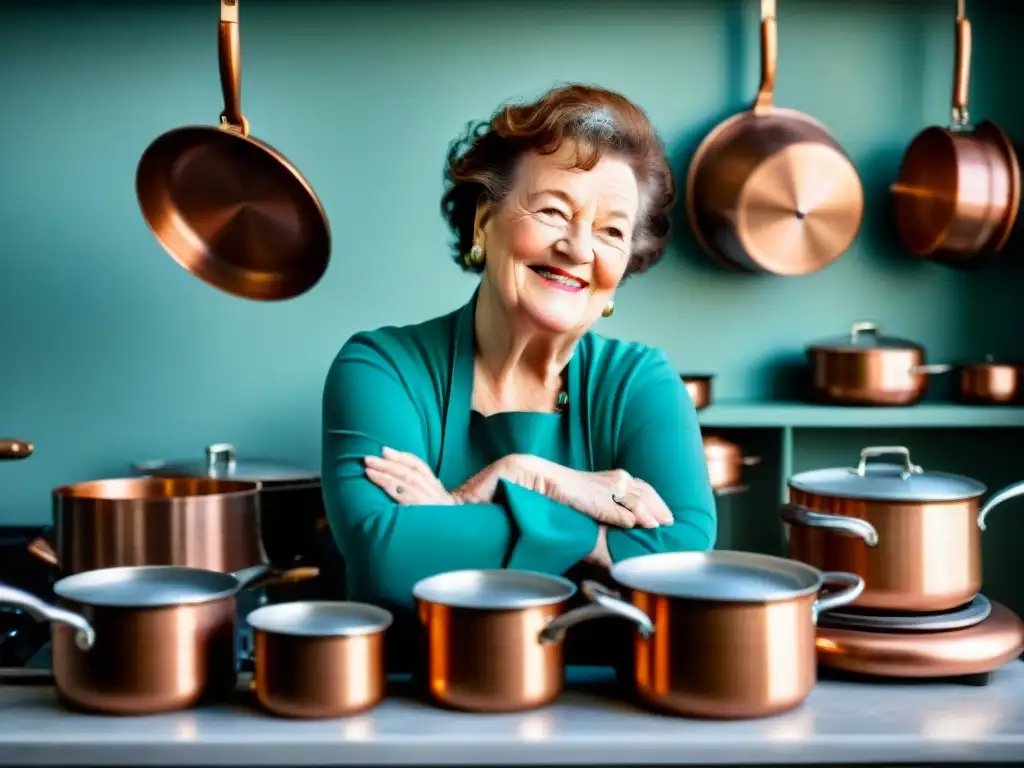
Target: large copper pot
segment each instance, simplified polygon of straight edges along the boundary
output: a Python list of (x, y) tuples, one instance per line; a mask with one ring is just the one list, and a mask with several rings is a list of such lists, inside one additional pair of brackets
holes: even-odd
[[(851, 573), (823, 573), (802, 563), (761, 554), (723, 551), (679, 552), (640, 556), (615, 563), (610, 570), (613, 579), (632, 593), (628, 602), (596, 582), (584, 582), (583, 591), (594, 603), (564, 614), (563, 625), (591, 617), (595, 613), (613, 613), (636, 623), (634, 676), (638, 696), (648, 705), (677, 715), (727, 719), (764, 717), (792, 709), (805, 701), (816, 681), (815, 626), (820, 613), (849, 604), (865, 586), (861, 578)], [(819, 593), (826, 584), (844, 585), (842, 589), (820, 597)]]
[(39, 621), (52, 622), (53, 676), (59, 696), (73, 706), (107, 714), (150, 714), (187, 708), (205, 701), (222, 700), (234, 692), (237, 672), (236, 595), (241, 589), (256, 586), (263, 580), (289, 579), (289, 573), (273, 574), (269, 566), (257, 566), (235, 574), (172, 566), (114, 568), (85, 572), (62, 578), (53, 586), (59, 606), (50, 605), (28, 593), (0, 583), (0, 603), (23, 609)]
[(863, 213), (863, 190), (858, 174), (847, 154), (820, 122), (798, 111), (774, 106), (774, 92), (778, 47), (774, 0), (761, 0), (761, 84), (753, 107), (717, 125), (699, 146), (689, 168), (686, 191), (688, 215), (694, 234), (704, 251), (740, 271), (791, 276), (809, 274), (832, 263), (851, 245), (859, 230)]
[(956, 25), (956, 48), (951, 127), (928, 127), (915, 137), (906, 152), (892, 190), (898, 236), (911, 254), (957, 265), (968, 265), (1000, 251), (1008, 240), (1019, 212), (1021, 182), (1018, 156), (1008, 137), (993, 122), (985, 121), (972, 128), (969, 123), (968, 100), (972, 38), (970, 21), (965, 16), (964, 0), (958, 0)]
[(386, 689), (384, 637), (393, 620), (392, 613), (373, 605), (336, 601), (296, 601), (261, 607), (247, 615), (247, 622), (253, 628), (254, 686), (257, 699), (266, 710), (277, 715), (300, 718), (324, 718), (351, 715), (371, 709), (384, 698)]
[[(816, 470), (797, 474), (789, 480), (789, 504), (782, 508), (782, 519), (789, 524), (789, 556), (817, 567), (848, 571), (862, 576), (867, 586), (855, 602), (858, 608), (908, 612), (929, 612), (953, 609), (968, 602), (980, 591), (982, 580), (980, 533), (990, 511), (1003, 502), (1024, 493), (1024, 482), (1015, 483), (993, 494), (982, 507), (979, 503), (987, 488), (978, 481), (957, 475), (925, 470), (913, 463), (907, 447), (883, 446), (863, 448), (858, 467)], [(872, 462), (886, 456), (898, 459), (898, 464)]]
[(827, 403), (852, 406), (905, 406), (917, 403), (926, 393), (931, 375), (948, 372), (952, 366), (945, 364), (926, 365), (924, 347), (912, 341), (883, 335), (874, 323), (860, 322), (853, 325), (848, 336), (823, 340), (807, 348), (807, 358), (811, 371), (813, 396), (818, 400)]

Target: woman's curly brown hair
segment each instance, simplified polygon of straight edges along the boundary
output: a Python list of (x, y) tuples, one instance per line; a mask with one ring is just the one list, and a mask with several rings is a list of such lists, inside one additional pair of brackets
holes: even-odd
[(466, 270), (481, 271), (483, 266), (473, 266), (464, 258), (472, 246), (476, 206), (481, 199), (497, 204), (508, 194), (518, 160), (527, 152), (554, 154), (567, 139), (577, 145), (575, 168), (590, 171), (605, 154), (617, 155), (630, 163), (638, 183), (641, 203), (626, 275), (644, 271), (661, 258), (669, 236), (669, 212), (676, 198), (675, 184), (662, 142), (644, 112), (624, 96), (600, 87), (571, 85), (552, 89), (533, 103), (503, 106), (489, 120), (470, 124), (465, 134), (450, 145), (445, 172), (445, 190), (441, 205), (443, 214), (454, 235), (455, 261)]

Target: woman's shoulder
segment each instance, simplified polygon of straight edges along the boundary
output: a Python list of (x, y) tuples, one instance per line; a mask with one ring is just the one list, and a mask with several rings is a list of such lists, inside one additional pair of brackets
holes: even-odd
[(662, 349), (640, 342), (617, 339), (590, 332), (584, 338), (585, 352), (584, 363), (588, 380), (601, 382), (601, 390), (607, 392), (620, 391), (651, 380), (669, 378), (677, 381), (678, 377), (667, 355)]

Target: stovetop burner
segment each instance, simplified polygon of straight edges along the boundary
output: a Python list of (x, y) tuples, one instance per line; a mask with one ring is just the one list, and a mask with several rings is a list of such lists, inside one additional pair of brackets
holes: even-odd
[(851, 609), (824, 612), (819, 619), (819, 625), (833, 628), (866, 631), (943, 632), (970, 627), (985, 621), (992, 612), (991, 602), (983, 594), (979, 594), (967, 604), (947, 611), (924, 613), (887, 612)]

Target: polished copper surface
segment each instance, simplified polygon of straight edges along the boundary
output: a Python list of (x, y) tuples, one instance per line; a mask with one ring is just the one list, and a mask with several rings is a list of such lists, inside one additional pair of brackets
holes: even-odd
[(762, 0), (761, 43), (761, 83), (754, 107), (719, 124), (700, 144), (689, 167), (686, 188), (687, 213), (696, 238), (706, 252), (738, 270), (790, 276), (809, 274), (835, 261), (854, 241), (863, 217), (863, 188), (854, 165), (823, 124), (798, 111), (774, 107), (774, 90), (777, 60), (777, 27), (772, 0)]
[(52, 493), (55, 547), (36, 539), (29, 548), (39, 558), (58, 566), (67, 574), (121, 565), (182, 565), (229, 573), (265, 562), (260, 537), (259, 484), (245, 481), (183, 478), (125, 478), (85, 482), (56, 488)]
[(0, 439), (0, 460), (18, 460), (27, 458), (32, 455), (34, 448), (33, 444), (19, 439)]
[(703, 438), (703, 445), (711, 486), (716, 491), (738, 487), (742, 485), (742, 470), (744, 466), (753, 466), (759, 462), (759, 457), (744, 456), (741, 448), (737, 445), (720, 437), (706, 434)]
[(220, 126), (190, 126), (172, 130), (155, 139), (143, 153), (136, 174), (136, 191), (143, 215), (158, 241), (180, 265), (211, 285), (231, 294), (253, 300), (280, 300), (295, 297), (311, 289), (325, 272), (330, 256), (330, 234), (326, 215), (314, 191), (296, 168), (279, 151), (249, 135), (248, 122), (242, 113), (240, 95), (241, 71), (237, 0), (222, 0), (218, 42), (221, 84), (225, 103)]
[(188, 708), (206, 700), (224, 699), (233, 692), (236, 682), (236, 599), (232, 597), (200, 604), (145, 609), (91, 606), (63, 600), (60, 605), (85, 617), (95, 630), (95, 643), (90, 650), (82, 650), (75, 642), (75, 629), (62, 623), (52, 626), (53, 671), (56, 687), (62, 699), (75, 706), (104, 714), (149, 714)]
[(822, 666), (859, 674), (914, 678), (968, 675), (989, 672), (1017, 658), (1024, 649), (1024, 626), (1016, 615), (1006, 607), (993, 601), (991, 614), (982, 622), (970, 627), (942, 632), (893, 632), (859, 631), (818, 627), (816, 644), (818, 661)]
[(872, 548), (862, 539), (823, 528), (806, 525), (791, 525), (789, 529), (789, 556), (823, 570), (844, 571), (857, 574), (865, 580), (865, 589), (851, 605), (861, 608), (908, 612), (927, 612), (947, 610), (967, 603), (979, 592), (982, 581), (980, 530), (978, 525), (979, 499), (919, 503), (847, 499), (806, 493), (789, 486), (789, 498), (791, 503), (816, 512), (866, 520), (877, 530), (878, 544)]
[(914, 138), (904, 155), (892, 193), (898, 234), (904, 246), (914, 255), (957, 264), (970, 264), (982, 254), (999, 252), (1007, 241), (1017, 218), (1020, 204), (1020, 169), (1016, 150), (1003, 132), (991, 122), (985, 121), (972, 130), (968, 122), (968, 101), (972, 40), (971, 24), (965, 16), (962, 0), (958, 8), (956, 26), (956, 55), (952, 107), (953, 119), (950, 129), (935, 127), (926, 128)]
[(681, 378), (688, 393), (694, 405), (695, 409), (701, 410), (709, 406), (712, 402), (712, 393), (713, 375), (693, 375), (681, 374)]
[(957, 398), (963, 403), (982, 405), (1014, 405), (1024, 403), (1024, 364), (986, 362), (988, 363), (966, 364), (958, 367), (957, 380)]
[(300, 718), (327, 718), (355, 714), (372, 708), (384, 698), (386, 689), (386, 673), (384, 661), (384, 632), (345, 637), (299, 636), (254, 629), (254, 685), (257, 698), (263, 707), (277, 715)]
[(427, 687), (432, 698), (439, 703), (455, 709), (482, 712), (507, 712), (531, 709), (548, 704), (560, 694), (563, 686), (563, 646), (560, 642), (540, 643), (541, 632), (562, 612), (563, 603), (504, 610), (481, 610), (453, 607), (418, 599), (419, 618), (425, 629), (427, 653)]
[(638, 696), (649, 705), (685, 716), (730, 719), (763, 717), (793, 709), (805, 700), (816, 682), (814, 595), (767, 603), (733, 603), (686, 600), (633, 591), (632, 604), (646, 613), (655, 624), (655, 632), (649, 639), (636, 632), (635, 677)]

